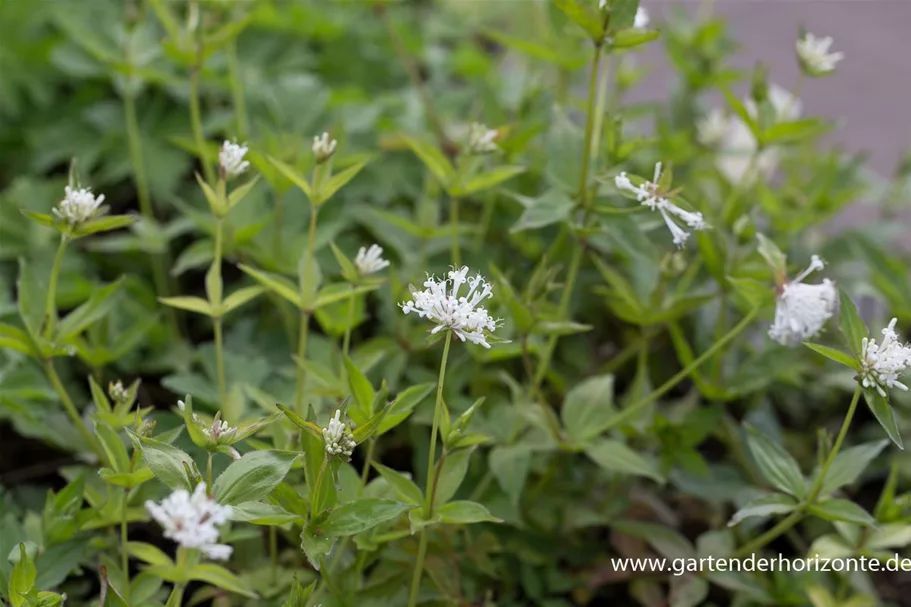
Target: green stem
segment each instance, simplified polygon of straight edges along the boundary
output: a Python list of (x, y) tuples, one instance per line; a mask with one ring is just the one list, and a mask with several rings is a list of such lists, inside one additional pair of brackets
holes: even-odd
[(206, 144), (202, 124), (200, 108), (199, 91), (199, 76), (202, 66), (199, 62), (191, 68), (189, 80), (189, 99), (191, 126), (193, 133), (199, 161), (202, 166), (204, 178), (208, 184), (215, 184), (215, 177), (213, 169), (208, 161), (206, 153)]
[(630, 405), (613, 418), (604, 431), (617, 427), (622, 423), (633, 416), (646, 406), (659, 398), (688, 376), (703, 363), (711, 357), (745, 329), (760, 312), (760, 307), (756, 307), (747, 314), (740, 322), (702, 354), (691, 362), (683, 369), (645, 397)]
[[(227, 399), (227, 391), (224, 360), (223, 331), (223, 319), (220, 311), (213, 319), (216, 355), (217, 377), (219, 398), (221, 407), (225, 406)], [(217, 216), (216, 221), (216, 227), (215, 250), (213, 262), (218, 269), (220, 279), (221, 266), (223, 251), (223, 218)], [(211, 303), (216, 304), (221, 305), (221, 301)]]
[(277, 531), (277, 527), (273, 526), (269, 528), (269, 544), (270, 560), (271, 580), (274, 585), (277, 582), (278, 576), (278, 554)]
[(210, 450), (207, 455), (206, 478), (206, 483), (207, 493), (210, 497), (214, 495), (213, 486), (213, 454)]
[(236, 121), (237, 136), (241, 139), (246, 139), (248, 130), (246, 106), (242, 82), (240, 76), (240, 67), (237, 54), (236, 39), (231, 39), (227, 46), (227, 55), (230, 84), (231, 88)]
[(62, 403), (66, 412), (76, 426), (86, 443), (99, 457), (103, 463), (106, 459), (104, 453), (93, 437), (81, 416), (79, 414), (73, 402), (62, 383), (56, 371), (52, 360), (47, 360), (44, 365), (46, 373), (54, 388), (60, 397)]
[(798, 510), (792, 513), (768, 531), (744, 546), (733, 554), (731, 558), (742, 558), (754, 553), (781, 535), (788, 531), (798, 523), (803, 516), (803, 512)]
[(459, 221), (459, 199), (453, 196), (450, 200), (450, 228), (452, 232), (451, 239), (451, 257), (454, 267), (461, 268)]
[[(306, 373), (304, 362), (306, 357), (308, 340), (310, 314), (309, 310), (302, 308), (300, 315), (299, 337), (297, 353), (298, 363), (298, 370), (295, 397), (295, 409), (300, 415), (304, 415), (303, 402)], [(307, 268), (314, 256), (317, 219), (318, 215), (318, 206), (311, 204), (306, 253)], [(302, 290), (304, 285), (299, 285)], [(314, 176), (314, 183), (317, 177)]]
[(354, 295), (354, 285), (352, 283), (348, 298), (348, 303), (346, 319), (346, 327), (343, 340), (343, 346), (342, 350), (343, 356), (341, 369), (342, 367), (343, 377), (345, 368), (344, 363), (344, 359), (348, 357), (350, 346), (350, 341), (352, 329), (353, 328), (355, 305), (356, 299)]
[[(141, 214), (146, 221), (156, 222), (143, 158), (140, 131), (138, 123), (134, 96), (129, 92), (124, 95), (123, 100), (129, 152), (133, 169), (135, 187)], [(151, 255), (153, 279), (157, 293), (162, 297), (169, 296), (170, 290), (167, 269), (170, 265), (169, 254), (166, 249), (164, 253)], [(173, 335), (179, 335), (176, 311), (172, 307), (165, 306), (165, 318)]]
[(820, 470), (819, 474), (808, 495), (807, 503), (811, 504), (814, 503), (822, 489), (826, 476), (841, 448), (857, 408), (862, 389), (859, 383), (856, 388), (841, 428), (832, 449)]
[(51, 338), (57, 319), (56, 294), (60, 269), (64, 252), (69, 239), (68, 233), (62, 235), (54, 260), (50, 276), (49, 281), (45, 306), (45, 323), (44, 334), (45, 338)]
[[(426, 520), (432, 516), (433, 508), (433, 491), (436, 477), (435, 462), (436, 441), (442, 412), (445, 375), (452, 335), (451, 331), (447, 331), (442, 359), (440, 367), (428, 460), (426, 485), (425, 490), (424, 516)], [(414, 607), (417, 603), (427, 546), (428, 534), (426, 529), (421, 529), (420, 534), (419, 547), (411, 584), (408, 607)]]
[[(577, 243), (571, 260), (567, 278), (560, 301), (558, 311), (558, 318), (563, 319), (567, 316), (575, 285), (581, 265), (584, 249), (581, 243)], [(533, 384), (533, 390), (539, 391), (546, 375), (559, 337), (558, 335), (552, 335), (549, 339), (539, 361)]]
[(125, 600), (129, 605), (130, 597), (130, 580), (129, 569), (128, 540), (127, 509), (129, 493), (129, 489), (124, 489), (123, 492), (121, 524), (121, 564), (123, 575), (123, 592)]
[(372, 438), (368, 440), (368, 446), (361, 474), (361, 487), (366, 487), (369, 472), (373, 459), (376, 441)]
[(594, 48), (594, 56), (590, 75), (586, 116), (586, 124), (583, 145), (583, 155), (578, 196), (583, 209), (588, 209), (588, 177), (592, 148), (592, 137), (595, 119), (595, 105), (597, 93), (597, 79), (599, 72), (602, 50), (601, 46), (596, 44)]

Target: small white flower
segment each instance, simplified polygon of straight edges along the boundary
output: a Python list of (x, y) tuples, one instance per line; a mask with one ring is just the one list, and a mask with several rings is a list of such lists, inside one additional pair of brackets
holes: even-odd
[(479, 123), (470, 123), (468, 130), (468, 153), (478, 155), (492, 153), (499, 150), (496, 140), (498, 136), (498, 131)]
[(882, 342), (878, 344), (874, 338), (863, 338), (862, 343), (861, 362), (862, 366), (861, 383), (866, 388), (874, 387), (881, 396), (886, 397), (885, 388), (891, 388), (895, 387), (907, 391), (909, 387), (900, 381), (899, 377), (903, 371), (911, 365), (911, 346), (901, 343), (895, 330), (897, 319), (893, 318), (887, 327), (882, 330), (883, 337)]
[(356, 445), (351, 431), (347, 424), (340, 419), (341, 414), (341, 410), (337, 410), (335, 414), (334, 418), (330, 419), (327, 427), (322, 429), (322, 434), (324, 438), (326, 452), (330, 455), (338, 455), (346, 459), (350, 458)]
[(200, 419), (194, 414), (194, 421), (201, 426), (201, 430), (205, 436), (214, 442), (219, 442), (220, 440), (229, 441), (232, 439), (239, 428), (230, 426), (228, 422), (220, 420), (221, 414), (219, 410), (216, 414), (211, 425), (207, 427), (202, 424)]
[(241, 174), (249, 167), (250, 163), (244, 160), (245, 154), (249, 151), (246, 145), (239, 145), (235, 142), (224, 141), (223, 145), (219, 153), (219, 164), (222, 171), (227, 178), (232, 178)]
[(73, 226), (86, 222), (99, 214), (101, 204), (105, 199), (104, 195), (94, 196), (89, 188), (75, 188), (71, 186), (65, 186), (65, 198), (52, 211), (55, 216)]
[(633, 27), (637, 29), (642, 29), (646, 28), (649, 24), (650, 20), (648, 13), (646, 9), (640, 5), (637, 10), (634, 20)]
[(715, 107), (701, 119), (697, 123), (697, 138), (699, 142), (708, 147), (713, 147), (721, 143), (724, 139), (730, 126), (729, 120), (723, 111)]
[(378, 272), (390, 265), (389, 261), (382, 258), (383, 249), (376, 244), (372, 244), (369, 248), (361, 247), (354, 261), (357, 271), (364, 276)]
[(658, 210), (661, 214), (672, 236), (674, 244), (680, 247), (684, 246), (689, 236), (689, 232), (685, 230), (674, 221), (675, 217), (680, 220), (688, 227), (699, 232), (708, 227), (704, 220), (702, 213), (686, 211), (672, 202), (661, 192), (658, 183), (661, 175), (662, 163), (656, 163), (653, 179), (638, 186), (633, 185), (626, 173), (622, 172), (615, 177), (615, 184), (618, 189), (634, 194), (639, 202), (653, 211)]
[(796, 51), (800, 62), (806, 71), (812, 75), (824, 75), (834, 71), (838, 62), (845, 57), (842, 52), (828, 52), (834, 40), (830, 37), (819, 38), (808, 32), (804, 37), (796, 41)]
[[(492, 286), (479, 274), (472, 278), (467, 277), (469, 270), (466, 265), (457, 270), (453, 269), (448, 274), (448, 278), (438, 280), (433, 276), (429, 276), (423, 284), (425, 290), (412, 292), (412, 301), (404, 302), (400, 304), (405, 315), (415, 311), (419, 317), (428, 319), (438, 324), (430, 333), (434, 334), (445, 329), (451, 330), (459, 339), (490, 348), (486, 337), (500, 326), (501, 320), (492, 318), (484, 307), (480, 305), (483, 300), (492, 297)], [(461, 287), (467, 284), (468, 290), (466, 294), (460, 296)]]
[(219, 504), (207, 496), (205, 483), (199, 483), (192, 495), (186, 490), (176, 490), (159, 504), (148, 500), (145, 506), (150, 515), (162, 526), (166, 538), (173, 540), (184, 547), (198, 549), (209, 558), (223, 560), (229, 558), (233, 547), (218, 543), (219, 533), (217, 526), (226, 523), (231, 513), (231, 508)]
[(818, 334), (826, 322), (836, 311), (838, 302), (838, 293), (833, 282), (827, 278), (820, 284), (804, 284), (802, 281), (813, 272), (824, 269), (824, 262), (816, 255), (812, 255), (809, 267), (792, 280), (784, 284), (777, 299), (774, 321), (768, 332), (770, 338), (784, 346), (794, 346)]
[(320, 136), (315, 136), (312, 148), (312, 151), (316, 158), (318, 163), (321, 163), (330, 158), (334, 153), (337, 146), (337, 141), (334, 139), (330, 139), (329, 134), (325, 132)]
[(606, 9), (608, 4), (608, 0), (599, 0), (599, 10), (604, 10)]
[(108, 391), (109, 396), (116, 402), (126, 402), (129, 398), (129, 393), (124, 387), (121, 381), (118, 380), (109, 384)]

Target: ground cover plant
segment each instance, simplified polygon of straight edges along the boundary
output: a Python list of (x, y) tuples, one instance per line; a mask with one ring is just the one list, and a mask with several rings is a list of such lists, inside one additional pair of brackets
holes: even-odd
[[(809, 605), (823, 607), (905, 604), (900, 574), (893, 571), (712, 571), (692, 565), (707, 557), (886, 560), (911, 556), (911, 504), (902, 438), (908, 427), (908, 389), (902, 378), (911, 354), (902, 331), (911, 321), (907, 258), (891, 244), (908, 230), (896, 218), (907, 196), (907, 159), (888, 181), (865, 172), (862, 161), (824, 143), (833, 121), (807, 115), (798, 95), (820, 77), (838, 78), (838, 44), (794, 26), (799, 82), (780, 82), (761, 65), (746, 73), (728, 67), (738, 47), (709, 5), (656, 22), (637, 0), (394, 1), (266, 0), (241, 1), (81, 0), (0, 3), (0, 548), (0, 602), (13, 607), (235, 605), (316, 606)], [(674, 68), (673, 94), (658, 104), (628, 99), (648, 69), (639, 53), (660, 44)], [(828, 221), (860, 199), (877, 205), (878, 214), (839, 232)], [(639, 571), (619, 564), (625, 557), (666, 558)]]

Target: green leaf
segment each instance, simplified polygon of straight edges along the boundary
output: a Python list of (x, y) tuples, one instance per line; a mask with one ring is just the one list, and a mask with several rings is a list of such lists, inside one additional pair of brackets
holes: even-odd
[(49, 214), (40, 213), (24, 209), (20, 209), (21, 213), (31, 220), (40, 225), (47, 227), (58, 227), (57, 221), (55, 217)]
[(535, 324), (531, 332), (535, 334), (554, 336), (563, 336), (577, 334), (587, 332), (592, 330), (594, 326), (570, 321), (543, 321)]
[(228, 208), (229, 210), (233, 208), (242, 201), (258, 182), (260, 178), (260, 175), (256, 175), (246, 183), (234, 189), (228, 196)]
[(213, 259), (209, 269), (205, 276), (205, 287), (208, 300), (213, 309), (217, 310), (220, 308), (224, 287), (221, 274), (221, 259)]
[(525, 486), (530, 468), (532, 452), (528, 445), (507, 445), (505, 446), (497, 446), (490, 450), (488, 461), (490, 471), (504, 491), (510, 498), (512, 504), (518, 505), (521, 494)]
[(843, 365), (856, 370), (860, 370), (860, 367), (856, 359), (840, 350), (819, 344), (804, 342), (804, 345), (822, 355)]
[(303, 528), (301, 534), (301, 547), (308, 559), (311, 565), (319, 572), (324, 558), (330, 554), (337, 540), (335, 536), (326, 536), (321, 530), (314, 527), (313, 522)]
[(581, 445), (599, 434), (605, 429), (616, 412), (613, 406), (614, 390), (614, 377), (610, 375), (601, 375), (595, 377), (587, 378), (568, 392), (561, 410), (561, 417), (568, 436), (576, 443)]
[[(869, 464), (876, 458), (890, 441), (884, 440), (858, 445), (841, 451), (835, 458), (821, 487), (820, 495), (825, 496), (844, 486), (854, 483), (860, 476)], [(814, 475), (814, 481), (820, 472), (818, 468)]]
[(334, 509), (320, 527), (320, 531), (327, 536), (344, 536), (358, 534), (382, 523), (396, 518), (404, 512), (413, 508), (414, 505), (387, 499), (364, 499), (344, 504)]
[(306, 430), (312, 435), (317, 438), (322, 438), (321, 429), (318, 425), (303, 418), (283, 404), (276, 403), (276, 407), (291, 421), (300, 428)]
[(517, 166), (500, 166), (480, 174), (474, 176), (465, 182), (453, 188), (452, 195), (457, 196), (464, 196), (492, 188), (525, 171), (525, 167)]
[(778, 493), (774, 493), (760, 497), (751, 501), (739, 509), (732, 517), (728, 524), (729, 527), (734, 526), (748, 518), (755, 517), (767, 517), (778, 514), (784, 514), (789, 513), (795, 509), (798, 505), (795, 499), (789, 495)]
[(137, 217), (129, 216), (105, 216), (82, 223), (76, 226), (73, 231), (73, 237), (78, 238), (97, 233), (110, 231), (130, 226), (137, 221)]
[(374, 462), (373, 466), (394, 490), (398, 496), (406, 502), (418, 506), (422, 505), (424, 498), (423, 493), (411, 479), (409, 476), (395, 470)]
[(319, 189), (319, 204), (322, 204), (329, 200), (335, 193), (349, 182), (365, 167), (369, 160), (358, 163), (334, 175), (329, 182)]
[(174, 564), (173, 560), (159, 548), (151, 544), (132, 541), (127, 544), (128, 553), (134, 558), (151, 565), (162, 567), (172, 567)]
[(310, 185), (304, 177), (298, 174), (297, 169), (268, 155), (267, 160), (285, 177), (305, 193), (308, 199), (312, 199), (312, 190)]
[(157, 479), (173, 490), (184, 489), (192, 492), (194, 488), (190, 484), (184, 466), (195, 466), (191, 457), (180, 449), (154, 439), (139, 436), (129, 431), (127, 431), (135, 447), (139, 449), (146, 463)]
[(755, 279), (749, 278), (741, 278), (730, 276), (726, 276), (726, 280), (734, 289), (736, 295), (745, 302), (751, 308), (763, 306), (773, 298), (774, 292), (768, 285)]
[(762, 142), (767, 145), (792, 143), (811, 139), (831, 130), (833, 125), (816, 117), (791, 121), (778, 122), (768, 127), (762, 135)]
[(36, 279), (26, 259), (19, 258), (19, 274), (16, 288), (18, 309), (23, 323), (29, 335), (34, 337), (38, 336), (43, 319), (46, 290)]
[(392, 404), (388, 413), (376, 431), (376, 437), (381, 435), (402, 423), (412, 412), (416, 406), (422, 402), (436, 387), (436, 383), (426, 383), (413, 386), (399, 393), (396, 399)]
[(295, 576), (288, 598), (285, 602), (282, 607), (308, 607), (308, 600), (316, 586), (317, 581), (315, 580), (305, 588), (300, 584)]
[(629, 28), (617, 32), (610, 40), (610, 47), (616, 49), (631, 48), (652, 42), (660, 37), (659, 31), (635, 28)]
[(404, 137), (404, 141), (439, 181), (444, 187), (448, 187), (455, 172), (455, 170), (450, 162), (442, 152), (432, 144), (427, 142), (409, 137)]
[(603, 39), (604, 35), (604, 19), (600, 12), (595, 10), (596, 3), (584, 4), (577, 0), (554, 0), (557, 8), (578, 25), (595, 41), (599, 41)]
[(212, 585), (217, 589), (227, 590), (234, 593), (254, 599), (258, 598), (257, 594), (247, 587), (243, 581), (235, 575), (221, 566), (207, 563), (193, 565), (187, 573), (189, 579), (205, 582)]
[(165, 297), (159, 298), (159, 302), (170, 307), (189, 311), (211, 317), (215, 315), (209, 302), (201, 298), (193, 296), (177, 296), (175, 297)]
[(765, 437), (753, 428), (749, 426), (747, 440), (750, 450), (764, 478), (777, 488), (798, 498), (802, 498), (806, 490), (805, 480), (796, 461), (781, 446)]
[(19, 607), (28, 605), (28, 595), (34, 586), (37, 575), (37, 570), (27, 552), (25, 543), (20, 542), (18, 545), (19, 551), (19, 558), (14, 567), (10, 575), (8, 585), (9, 593), (9, 597), (13, 607)]
[(95, 432), (111, 465), (116, 472), (123, 473), (129, 473), (131, 465), (130, 458), (123, 443), (117, 433), (107, 425), (103, 423), (95, 423)]
[(515, 194), (511, 195), (524, 207), (523, 213), (510, 229), (511, 234), (531, 229), (539, 229), (568, 219), (575, 205), (574, 201), (565, 193), (555, 188), (549, 190), (539, 197), (533, 198)]
[(772, 271), (777, 282), (783, 282), (787, 276), (787, 257), (772, 240), (768, 239), (762, 233), (757, 233), (758, 247), (758, 251), (765, 260)]
[(839, 290), (840, 294), (840, 329), (848, 347), (857, 359), (861, 358), (862, 340), (868, 336), (868, 331), (853, 302), (850, 298), (843, 290)]
[(830, 499), (820, 503), (809, 505), (807, 509), (810, 513), (830, 521), (840, 521), (858, 524), (868, 526), (876, 526), (876, 520), (860, 506), (848, 500), (842, 499)]
[(279, 506), (258, 501), (249, 501), (231, 506), (231, 521), (238, 521), (249, 522), (253, 524), (270, 526), (283, 525), (289, 523), (298, 522), (304, 520), (301, 516), (287, 511)]
[(289, 471), (297, 455), (278, 451), (254, 451), (243, 455), (240, 459), (233, 462), (227, 468), (214, 482), (214, 491), (217, 501), (223, 505), (231, 505), (263, 498), (269, 493), (282, 481)]
[(34, 356), (39, 356), (32, 348), (30, 338), (26, 332), (12, 326), (0, 323), (0, 349), (11, 349)]
[(251, 286), (238, 289), (230, 295), (223, 301), (221, 309), (221, 314), (226, 314), (244, 305), (260, 295), (265, 291), (265, 287), (255, 286)]
[(886, 397), (880, 395), (876, 389), (872, 388), (863, 389), (865, 400), (869, 408), (887, 435), (899, 448), (903, 450), (903, 445), (899, 430), (896, 424), (891, 406)]
[(610, 439), (602, 439), (586, 447), (585, 452), (588, 457), (601, 468), (613, 472), (647, 477), (661, 483), (665, 480), (659, 470), (657, 463), (640, 455), (618, 440)]
[(279, 295), (299, 308), (302, 306), (298, 287), (286, 278), (278, 275), (258, 270), (242, 264), (238, 264), (239, 268), (248, 275), (269, 290)]
[(467, 473), (468, 468), (473, 449), (465, 449), (451, 454), (447, 454), (440, 468), (438, 478), (436, 479), (437, 491), (434, 497), (434, 506), (437, 507), (448, 502), (455, 494), (461, 485)]
[(344, 364), (347, 374), (348, 382), (351, 393), (357, 406), (357, 416), (349, 414), (358, 425), (362, 424), (373, 415), (372, 409), (375, 393), (372, 386), (367, 378), (351, 360), (348, 356), (344, 356)]
[(119, 280), (102, 288), (95, 290), (87, 301), (71, 312), (60, 322), (57, 328), (57, 333), (60, 339), (67, 340), (77, 335), (107, 314), (116, 302), (117, 298), (113, 297), (121, 284)]
[(491, 515), (484, 505), (471, 501), (463, 500), (447, 503), (439, 508), (438, 513), (441, 517), (442, 522), (450, 524), (469, 524), (483, 522), (502, 522), (502, 520)]
[[(352, 432), (352, 436), (356, 444), (360, 444), (370, 438), (375, 436), (376, 431), (391, 409), (391, 405), (387, 405), (362, 424), (358, 425)], [(383, 386), (378, 394), (380, 400), (385, 401), (388, 394), (388, 388), (384, 380)]]

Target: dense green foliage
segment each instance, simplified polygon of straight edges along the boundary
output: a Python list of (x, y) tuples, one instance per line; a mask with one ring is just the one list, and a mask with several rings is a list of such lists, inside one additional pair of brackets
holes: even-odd
[[(887, 381), (865, 339), (889, 345), (881, 327), (911, 324), (908, 261), (889, 244), (908, 230), (894, 217), (907, 195), (905, 165), (891, 184), (864, 172), (861, 161), (819, 143), (833, 123), (807, 115), (761, 66), (745, 74), (728, 67), (736, 45), (718, 19), (683, 15), (645, 25), (637, 16), (638, 0), (403, 1), (259, 0), (244, 1), (78, 0), (63, 2), (0, 1), (0, 599), (13, 606), (135, 606), (220, 605), (333, 606), (796, 605), (860, 607), (902, 600), (888, 574), (815, 572), (622, 571), (616, 557), (889, 557), (911, 554), (911, 502), (901, 449), (909, 399), (895, 382), (911, 357), (898, 342), (889, 352), (899, 368)], [(444, 322), (419, 317), (421, 291), (465, 265), (485, 277), (462, 288), (493, 288), (482, 304), (498, 322), (466, 332), (463, 322), (487, 323), (486, 313)], [(162, 499), (187, 499), (202, 482), (195, 507), (211, 509), (200, 529), (224, 514), (215, 538), (199, 543), (162, 536)], [(668, 100), (640, 105), (626, 99), (648, 69), (636, 57), (645, 45), (662, 45), (676, 74)], [(832, 235), (827, 222), (859, 199), (878, 202), (881, 216)], [(245, 171), (225, 157), (225, 141), (248, 145)], [(375, 242), (389, 265), (366, 265), (363, 250)], [(106, 205), (76, 216), (91, 197), (75, 200), (81, 185)], [(797, 92), (822, 74), (804, 61)], [(814, 276), (794, 278), (812, 261)]]

